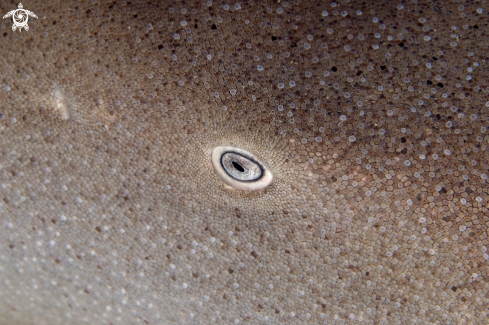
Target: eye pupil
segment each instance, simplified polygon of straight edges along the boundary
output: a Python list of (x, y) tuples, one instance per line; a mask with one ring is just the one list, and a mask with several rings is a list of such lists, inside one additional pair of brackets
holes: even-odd
[(238, 163), (234, 161), (232, 161), (232, 164), (238, 171), (243, 172), (245, 171), (243, 167)]

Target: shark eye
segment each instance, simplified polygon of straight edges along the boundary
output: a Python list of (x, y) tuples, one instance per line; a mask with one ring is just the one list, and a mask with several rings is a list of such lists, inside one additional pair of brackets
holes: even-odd
[(257, 163), (251, 159), (239, 153), (228, 151), (221, 155), (221, 164), (222, 166), (229, 176), (236, 180), (245, 182), (256, 181), (260, 179), (263, 175), (263, 170), (261, 166)]
[(212, 153), (212, 163), (215, 171), (219, 178), (229, 185), (237, 189), (250, 191), (262, 189), (270, 185), (273, 177), (270, 171), (254, 155), (242, 149), (231, 147), (220, 146), (215, 148)]

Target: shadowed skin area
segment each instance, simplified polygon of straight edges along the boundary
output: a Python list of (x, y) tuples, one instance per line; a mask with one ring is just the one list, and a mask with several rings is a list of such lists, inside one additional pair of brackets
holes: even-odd
[[(121, 1), (27, 1), (22, 5), (40, 18), (29, 18), (30, 31), (11, 32), (11, 18), (0, 21), (0, 324), (359, 324), (484, 324), (488, 311), (488, 131), (489, 92), (487, 60), (488, 2), (378, 2), (342, 1), (319, 4), (310, 1), (225, 3), (220, 1), (183, 2)], [(273, 183), (260, 191), (244, 191), (225, 184), (214, 172), (210, 155), (217, 146), (235, 147), (255, 155), (273, 175)], [(0, 2), (1, 15), (17, 8), (18, 2)]]

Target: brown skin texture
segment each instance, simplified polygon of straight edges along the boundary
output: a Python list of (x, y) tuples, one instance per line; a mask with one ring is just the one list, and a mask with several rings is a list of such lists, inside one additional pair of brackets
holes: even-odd
[[(488, 132), (487, 3), (428, 4), (340, 2), (335, 6), (310, 2), (273, 2), (211, 3), (186, 2), (30, 1), (22, 4), (39, 18), (29, 18), (30, 31), (11, 31), (11, 17), (0, 22), (0, 324), (270, 324), (364, 323), (368, 324), (429, 323), (484, 324), (488, 310)], [(261, 191), (244, 191), (228, 186), (216, 174), (211, 163), (211, 151), (217, 146), (232, 146), (250, 152), (273, 173), (273, 183)], [(2, 15), (18, 7), (16, 2), (1, 2)]]

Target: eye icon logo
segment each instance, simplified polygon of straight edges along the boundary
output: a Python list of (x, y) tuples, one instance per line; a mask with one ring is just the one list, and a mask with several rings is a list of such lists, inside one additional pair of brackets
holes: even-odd
[(5, 15), (4, 14), (3, 19), (7, 18), (12, 16), (13, 20), (12, 30), (14, 31), (18, 28), (20, 32), (23, 27), (27, 32), (29, 29), (29, 27), (27, 23), (28, 21), (28, 17), (30, 16), (37, 19), (38, 18), (33, 12), (23, 9), (23, 5), (19, 2), (18, 8), (9, 12)]

